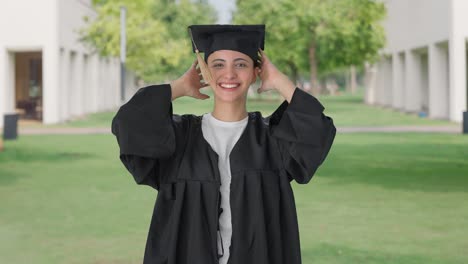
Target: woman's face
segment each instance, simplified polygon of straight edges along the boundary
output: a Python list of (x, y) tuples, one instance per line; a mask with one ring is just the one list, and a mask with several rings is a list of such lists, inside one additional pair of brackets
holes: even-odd
[(215, 95), (216, 100), (226, 102), (234, 102), (246, 100), (247, 93), (250, 85), (255, 82), (259, 68), (254, 66), (253, 60), (248, 56), (240, 52), (229, 50), (220, 50), (212, 53), (208, 58), (208, 67), (213, 77), (213, 81), (216, 85), (212, 87)]

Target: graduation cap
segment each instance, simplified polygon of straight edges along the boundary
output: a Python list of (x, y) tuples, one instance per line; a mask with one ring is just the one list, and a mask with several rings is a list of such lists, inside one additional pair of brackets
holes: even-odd
[[(188, 28), (192, 43), (193, 50), (197, 55), (198, 62), (205, 82), (209, 83), (212, 79), (206, 65), (207, 58), (214, 52), (220, 50), (234, 50), (248, 55), (253, 61), (255, 65), (258, 65), (260, 57), (259, 54), (259, 49), (264, 49), (265, 25), (191, 25)], [(201, 57), (200, 52), (204, 53), (204, 61)]]

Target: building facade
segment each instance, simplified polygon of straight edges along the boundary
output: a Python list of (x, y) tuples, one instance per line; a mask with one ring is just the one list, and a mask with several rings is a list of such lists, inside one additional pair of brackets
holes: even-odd
[(384, 106), (407, 112), (420, 113), (435, 119), (445, 119), (457, 122), (461, 122), (463, 118), (463, 112), (467, 111), (468, 99), (467, 65), (468, 33), (468, 0), (382, 0), (387, 8), (387, 17), (383, 23), (387, 36), (387, 44), (378, 63), (369, 69), (367, 73), (366, 92), (365, 100), (368, 104)]
[[(59, 123), (89, 113), (114, 109), (121, 104), (120, 87), (120, 63), (118, 58), (103, 58), (93, 53), (79, 41), (79, 31), (84, 25), (84, 16), (92, 18), (97, 15), (91, 4), (91, 0), (17, 0), (1, 2), (0, 10), (0, 126), (3, 126), (3, 118), (5, 114), (14, 113), (19, 113), (21, 118), (41, 121), (46, 124)], [(128, 73), (127, 84), (127, 90), (134, 90), (135, 86), (132, 76)]]

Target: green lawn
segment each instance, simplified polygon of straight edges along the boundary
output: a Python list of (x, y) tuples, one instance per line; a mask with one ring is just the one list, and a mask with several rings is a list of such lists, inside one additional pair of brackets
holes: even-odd
[[(395, 134), (339, 134), (327, 161), (308, 185), (294, 185), (301, 235), (301, 242), (304, 264), (400, 263), (409, 264), (468, 263), (468, 205), (468, 137), (461, 135), (399, 133)], [(6, 151), (0, 155), (0, 263), (36, 263), (40, 264), (69, 263), (141, 263), (148, 228), (156, 194), (152, 189), (136, 185), (118, 160), (115, 139), (109, 135), (84, 135), (80, 136), (21, 136), (17, 142), (6, 141)]]
[[(321, 96), (319, 99), (325, 107), (326, 114), (333, 117), (336, 125), (340, 127), (353, 126), (377, 126), (412, 125), (425, 125), (429, 126), (438, 125), (452, 125), (457, 126), (457, 124), (442, 120), (433, 120), (426, 118), (421, 118), (414, 114), (409, 114), (386, 108), (364, 105), (362, 95), (355, 95), (345, 94), (338, 96)], [(213, 106), (213, 101), (211, 98), (207, 100), (199, 100), (187, 97), (183, 97), (174, 101), (174, 112), (180, 114), (188, 113), (200, 115), (211, 111)], [(281, 104), (281, 97), (273, 92), (268, 92), (248, 99), (248, 111), (261, 111), (265, 117), (271, 113)], [(109, 127), (111, 120), (115, 113), (115, 111), (87, 115), (77, 120), (60, 125), (58, 126), (87, 127)]]
[(444, 120), (434, 120), (427, 118), (418, 117), (415, 113), (411, 114), (402, 112), (389, 108), (365, 105), (361, 95), (350, 95), (346, 94), (339, 96), (324, 96), (319, 99), (326, 109), (326, 113), (330, 116), (334, 118), (336, 124), (341, 127), (350, 126), (388, 126), (411, 125), (426, 125), (430, 126), (437, 125), (455, 125), (457, 124)]

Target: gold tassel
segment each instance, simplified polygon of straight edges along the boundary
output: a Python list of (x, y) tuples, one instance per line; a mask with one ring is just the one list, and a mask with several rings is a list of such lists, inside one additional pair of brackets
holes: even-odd
[(196, 55), (198, 62), (199, 67), (204, 81), (206, 84), (210, 85), (212, 81), (212, 77), (207, 65), (205, 61), (202, 57), (197, 48), (196, 50)]
[(201, 55), (194, 41), (192, 33), (190, 28), (189, 27), (189, 32), (191, 39), (192, 42), (195, 48), (196, 55), (198, 63), (203, 79), (205, 83), (206, 84), (210, 85), (212, 81), (212, 77), (207, 65), (205, 61)]

